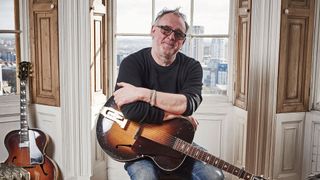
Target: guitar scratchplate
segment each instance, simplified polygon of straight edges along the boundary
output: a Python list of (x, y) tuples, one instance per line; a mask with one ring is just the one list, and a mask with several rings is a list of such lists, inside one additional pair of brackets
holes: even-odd
[(100, 114), (104, 116), (104, 118), (106, 118), (107, 119), (115, 122), (118, 123), (121, 128), (125, 128), (126, 124), (127, 124), (128, 120), (124, 118), (123, 114), (121, 112), (114, 109), (110, 107), (104, 107), (100, 110)]

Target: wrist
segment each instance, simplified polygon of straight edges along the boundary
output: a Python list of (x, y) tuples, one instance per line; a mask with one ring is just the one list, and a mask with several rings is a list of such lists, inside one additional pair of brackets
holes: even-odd
[(139, 88), (141, 89), (139, 95), (140, 93), (139, 98), (140, 99), (138, 100), (143, 101), (147, 103), (150, 103), (151, 98), (151, 94), (153, 90), (151, 89), (143, 88)]
[(155, 106), (156, 105), (156, 101), (157, 91), (156, 90), (152, 90), (150, 96), (150, 102), (149, 102), (151, 106)]

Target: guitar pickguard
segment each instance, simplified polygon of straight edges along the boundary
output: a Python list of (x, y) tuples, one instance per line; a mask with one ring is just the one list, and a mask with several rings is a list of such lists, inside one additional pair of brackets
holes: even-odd
[(35, 135), (36, 133), (35, 131), (29, 130), (29, 140), (30, 144), (29, 148), (30, 158), (30, 162), (31, 160), (30, 164), (34, 165), (35, 164), (42, 164), (44, 161), (44, 157), (42, 153), (36, 144), (36, 140), (35, 142), (36, 136), (40, 136), (39, 135)]

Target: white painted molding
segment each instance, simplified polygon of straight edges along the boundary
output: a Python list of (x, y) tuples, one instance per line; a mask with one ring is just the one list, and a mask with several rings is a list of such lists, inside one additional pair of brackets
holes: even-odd
[(313, 46), (313, 64), (312, 73), (313, 71), (312, 78), (312, 91), (310, 101), (310, 108), (318, 110), (320, 110), (320, 1), (316, 0), (315, 3), (314, 29), (314, 33), (313, 40), (314, 41)]
[(319, 169), (317, 172), (314, 171), (317, 169), (312, 169), (312, 163), (320, 163), (319, 161), (315, 162), (313, 162), (312, 157), (312, 151), (317, 149), (318, 148), (313, 146), (314, 141), (316, 141), (315, 137), (312, 135), (315, 133), (316, 127), (320, 125), (320, 112), (318, 111), (312, 111), (306, 113), (305, 128), (304, 143), (303, 162), (302, 171), (303, 179), (304, 179), (310, 175), (311, 173), (319, 173)]
[(271, 175), (273, 166), (273, 152), (275, 135), (274, 137), (275, 127), (274, 122), (276, 111), (278, 62), (279, 56), (280, 28), (281, 6), (281, 1), (275, 0), (266, 1), (254, 0), (252, 1), (251, 28), (250, 62), (249, 75), (250, 73), (249, 86), (248, 108), (251, 110), (248, 113), (248, 117), (255, 116), (255, 121), (259, 121), (259, 131), (260, 133), (256, 143), (260, 143), (261, 148), (263, 148), (262, 153), (259, 157), (265, 160), (261, 168), (265, 172), (261, 172), (265, 175)]
[(234, 91), (233, 93), (234, 85), (234, 81), (235, 73), (234, 68), (236, 60), (235, 61), (236, 55), (235, 51), (236, 29), (236, 23), (237, 19), (236, 14), (237, 10), (236, 1), (232, 0), (229, 0), (230, 4), (229, 9), (230, 7), (229, 16), (229, 36), (228, 47), (229, 51), (228, 56), (227, 58), (230, 60), (228, 72), (228, 87), (227, 92), (228, 100), (229, 102), (233, 102), (234, 96)]
[(29, 1), (27, 0), (19, 0), (19, 5), (20, 7), (19, 12), (20, 28), (21, 32), (20, 37), (21, 37), (20, 41), (21, 61), (31, 61), (30, 58), (29, 54), (30, 54), (29, 32), (29, 11)]
[(91, 122), (90, 97), (90, 27), (89, 1), (67, 0), (69, 1), (59, 1), (59, 49), (61, 93), (61, 124), (64, 149), (63, 150), (63, 160), (62, 167), (64, 171), (64, 179), (89, 179), (92, 174), (91, 149), (91, 136), (90, 132)]
[(306, 114), (304, 111), (300, 113), (287, 113), (277, 114), (276, 119), (276, 125), (275, 138), (276, 136), (274, 155), (273, 168), (274, 166), (273, 172), (273, 176), (272, 178), (280, 180), (291, 179), (297, 179), (297, 180), (302, 178), (302, 166), (303, 150), (304, 122)]
[(234, 112), (233, 117), (234, 121), (233, 124), (233, 128), (232, 128), (234, 132), (233, 131), (234, 136), (233, 143), (233, 161), (237, 167), (245, 167), (246, 147), (247, 133), (247, 111), (237, 107), (234, 107)]
[(50, 139), (48, 143), (48, 146), (45, 153), (48, 154), (50, 158), (54, 159), (60, 169), (61, 169), (61, 165), (63, 160), (62, 156), (62, 152), (64, 148), (63, 143), (62, 137), (61, 122), (61, 108), (57, 107), (42, 105), (38, 104), (34, 104), (30, 106), (29, 117), (32, 121), (30, 122), (35, 123), (35, 127), (39, 129), (48, 135), (49, 135)]
[(269, 6), (270, 8), (268, 12), (269, 20), (268, 43), (266, 57), (269, 61), (264, 65), (267, 67), (268, 75), (267, 79), (268, 83), (267, 96), (268, 106), (268, 110), (266, 114), (269, 120), (268, 123), (267, 134), (269, 134), (267, 141), (268, 145), (267, 146), (268, 150), (266, 154), (266, 165), (268, 166), (267, 170), (267, 174), (272, 177), (274, 168), (275, 152), (276, 137), (276, 115), (277, 97), (278, 69), (280, 45), (280, 37), (281, 15), (281, 1), (277, 0), (271, 0)]

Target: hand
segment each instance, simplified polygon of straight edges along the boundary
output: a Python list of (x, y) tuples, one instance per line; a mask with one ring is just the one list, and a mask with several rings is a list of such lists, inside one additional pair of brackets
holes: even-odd
[(192, 126), (193, 124), (194, 130), (197, 130), (197, 125), (198, 127), (199, 123), (196, 118), (192, 117), (193, 116), (189, 116), (184, 118), (188, 119), (186, 120), (190, 120), (188, 121), (191, 122)]
[(116, 91), (113, 93), (114, 99), (117, 105), (120, 107), (125, 104), (131, 103), (136, 101), (139, 100), (138, 88), (128, 83), (122, 82), (116, 84), (120, 87), (120, 88)]
[(199, 123), (196, 118), (195, 118), (191, 116), (186, 117), (184, 116), (171, 114), (169, 113), (165, 113), (164, 121), (165, 120), (170, 120), (176, 118), (182, 118), (187, 120), (191, 123), (194, 128), (194, 130), (196, 130), (198, 125), (199, 125)]

